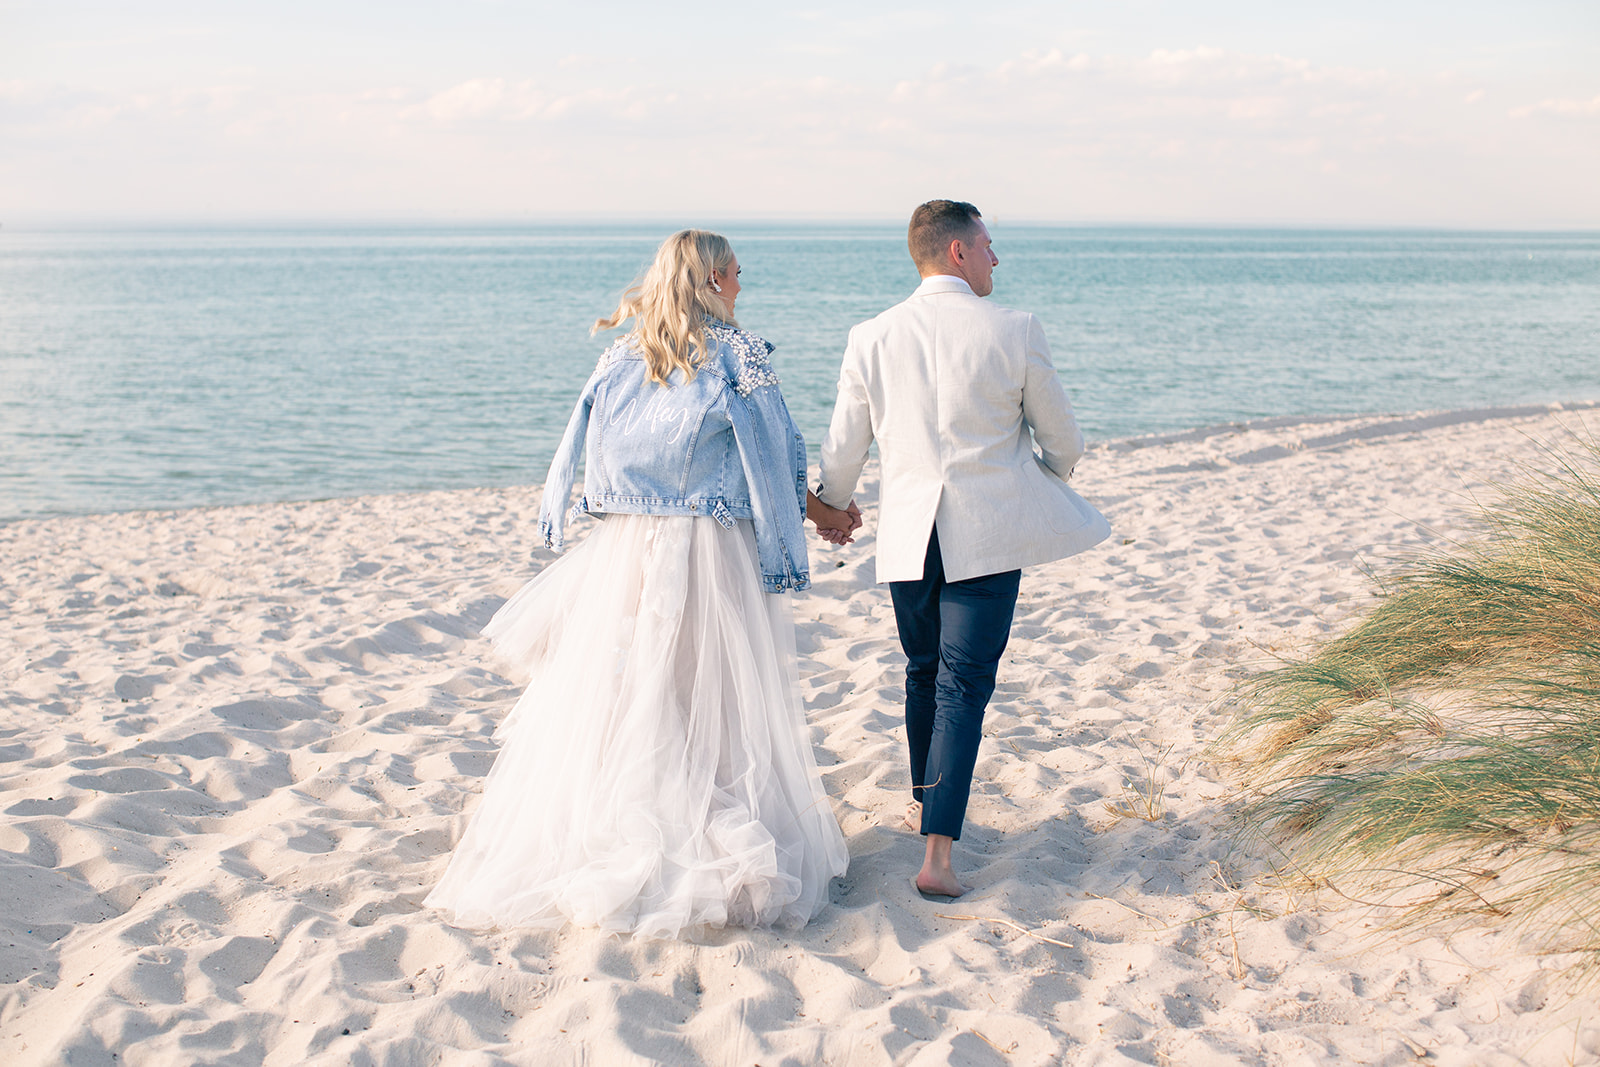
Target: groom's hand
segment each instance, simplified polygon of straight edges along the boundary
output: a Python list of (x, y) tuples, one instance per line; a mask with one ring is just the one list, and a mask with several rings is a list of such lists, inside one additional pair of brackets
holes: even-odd
[(853, 542), (852, 532), (861, 526), (860, 512), (853, 501), (846, 510), (835, 509), (825, 504), (812, 493), (807, 494), (806, 517), (816, 525), (819, 535), (828, 542), (837, 546)]

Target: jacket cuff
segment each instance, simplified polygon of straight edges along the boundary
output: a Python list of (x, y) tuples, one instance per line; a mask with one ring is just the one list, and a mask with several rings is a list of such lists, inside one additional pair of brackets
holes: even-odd
[(802, 574), (797, 576), (769, 575), (762, 575), (763, 586), (766, 592), (775, 594), (790, 591), (804, 591), (810, 587), (810, 579), (808, 574)]

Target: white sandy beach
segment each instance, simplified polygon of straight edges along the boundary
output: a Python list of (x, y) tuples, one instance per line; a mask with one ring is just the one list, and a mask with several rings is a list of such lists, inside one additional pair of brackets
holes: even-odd
[[(1398, 935), (1337, 894), (1296, 892), (1271, 878), (1271, 857), (1237, 847), (1227, 831), (1227, 785), (1201, 755), (1227, 718), (1221, 699), (1242, 674), (1337, 628), (1369, 588), (1362, 568), (1462, 533), (1464, 508), (1572, 429), (1600, 432), (1595, 406), (1280, 423), (1099, 446), (1083, 460), (1073, 484), (1112, 519), (1113, 539), (1089, 554), (1027, 572), (957, 859), (976, 891), (951, 905), (923, 902), (910, 884), (923, 844), (899, 824), (908, 799), (900, 707), (902, 668), (887, 589), (873, 584), (870, 536), (837, 551), (812, 538), (814, 590), (797, 598), (803, 693), (826, 786), (849, 843), (851, 865), (821, 915), (799, 933), (729, 930), (704, 943), (631, 942), (584, 931), (477, 934), (449, 928), (419, 903), (440, 875), (496, 750), (490, 736), (517, 693), (477, 634), (499, 604), (551, 557), (536, 539), (537, 489), (477, 490), (232, 508), (17, 521), (0, 526), (0, 1056), (5, 1064), (1092, 1064), (1556, 1064), (1600, 1062), (1600, 1004), (1559, 982), (1570, 958), (1517, 954), (1491, 930)], [(1165, 811), (1148, 823), (1109, 812), (1153, 765)]]

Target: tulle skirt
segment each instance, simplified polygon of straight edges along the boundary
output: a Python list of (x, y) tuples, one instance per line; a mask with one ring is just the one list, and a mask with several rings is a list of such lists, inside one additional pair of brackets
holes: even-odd
[(469, 826), (428, 903), (467, 927), (559, 926), (567, 921), (640, 936), (670, 938), (718, 926), (803, 925), (826, 903), (829, 880), (846, 869), (844, 840), (819, 779), (798, 696), (791, 597), (764, 593), (750, 523), (726, 529), (710, 518), (609, 515), (580, 546), (551, 565), (507, 602), (483, 632), (531, 682), (495, 735), (504, 742)]

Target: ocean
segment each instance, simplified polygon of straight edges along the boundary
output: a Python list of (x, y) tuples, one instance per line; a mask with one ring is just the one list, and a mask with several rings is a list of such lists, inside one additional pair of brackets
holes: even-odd
[[(608, 340), (587, 331), (645, 265), (671, 224), (0, 231), (0, 518), (246, 503), (446, 488), (541, 483), (577, 393)], [(1600, 234), (1039, 227), (994, 221), (996, 302), (1038, 314), (1086, 435), (1097, 441), (1276, 417), (1437, 410), (1600, 398)], [(848, 327), (901, 299), (917, 284), (899, 224), (725, 224), (744, 268), (739, 321), (772, 341), (787, 401), (814, 451), (826, 427)]]

